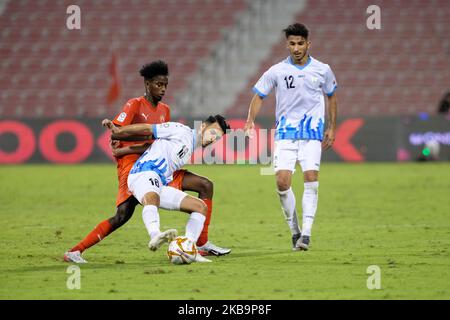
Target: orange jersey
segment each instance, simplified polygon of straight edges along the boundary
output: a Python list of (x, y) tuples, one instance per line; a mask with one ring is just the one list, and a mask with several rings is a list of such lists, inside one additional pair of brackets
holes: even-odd
[[(170, 110), (169, 106), (163, 103), (159, 102), (157, 106), (153, 107), (142, 95), (141, 97), (130, 99), (124, 106), (121, 112), (117, 115), (113, 121), (114, 124), (118, 126), (122, 126), (139, 123), (157, 124), (170, 121)], [(117, 158), (117, 170), (119, 181), (119, 191), (116, 203), (117, 206), (126, 200), (132, 194), (128, 191), (127, 182), (127, 177), (129, 172), (134, 164), (140, 156), (140, 154), (128, 154)], [(141, 142), (120, 142), (119, 147), (136, 144), (143, 144), (142, 140)]]
[[(117, 115), (113, 121), (114, 124), (118, 126), (122, 126), (139, 123), (157, 124), (170, 121), (170, 110), (169, 106), (163, 103), (159, 102), (155, 108), (143, 97), (134, 98), (128, 101), (123, 108), (120, 114)], [(134, 163), (141, 155), (136, 154), (129, 154), (117, 158), (117, 162), (130, 162)], [(121, 142), (119, 147), (136, 144), (140, 144), (143, 142)]]

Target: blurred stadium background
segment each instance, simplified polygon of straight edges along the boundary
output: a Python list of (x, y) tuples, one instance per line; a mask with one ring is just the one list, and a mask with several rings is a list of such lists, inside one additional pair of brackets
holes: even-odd
[[(403, 161), (423, 159), (449, 160), (450, 129), (448, 115), (438, 115), (438, 105), (450, 88), (450, 2), (446, 0), (387, 0), (381, 1), (357, 0), (94, 0), (67, 1), (63, 0), (0, 0), (0, 163), (108, 161), (106, 144), (98, 120), (116, 115), (127, 100), (144, 93), (143, 81), (138, 72), (140, 66), (155, 59), (162, 59), (168, 62), (170, 70), (169, 90), (164, 100), (171, 106), (173, 118), (182, 121), (198, 120), (211, 113), (224, 113), (238, 125), (245, 119), (252, 94), (251, 88), (263, 71), (287, 55), (281, 30), (290, 23), (302, 22), (310, 29), (312, 45), (311, 55), (331, 65), (338, 79), (338, 105), (339, 123), (337, 141), (334, 151), (325, 155), (325, 161)], [(271, 128), (274, 121), (274, 94), (267, 98), (259, 118), (262, 127)], [(381, 9), (381, 30), (369, 30), (366, 25), (367, 7), (376, 3)], [(67, 6), (77, 4), (81, 10), (81, 30), (67, 30)], [(76, 149), (80, 144), (89, 150)], [(52, 138), (54, 143), (46, 146)]]

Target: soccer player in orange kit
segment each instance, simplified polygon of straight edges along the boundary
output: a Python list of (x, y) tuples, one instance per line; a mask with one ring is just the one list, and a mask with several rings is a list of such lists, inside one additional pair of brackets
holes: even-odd
[[(111, 143), (113, 154), (116, 158), (119, 187), (116, 203), (117, 210), (114, 216), (99, 223), (86, 237), (70, 250), (64, 254), (64, 260), (68, 262), (83, 263), (88, 262), (80, 255), (87, 249), (100, 241), (127, 222), (133, 214), (138, 201), (129, 191), (127, 185), (127, 177), (135, 162), (148, 147), (150, 143), (113, 141)], [(164, 61), (158, 60), (143, 66), (140, 71), (140, 75), (144, 78), (146, 92), (144, 96), (129, 100), (112, 122), (117, 126), (123, 126), (136, 123), (143, 123), (156, 124), (170, 121), (170, 110), (169, 106), (161, 102), (168, 86), (168, 66)], [(173, 175), (173, 181), (168, 185), (181, 190), (197, 192), (200, 199), (202, 199), (208, 207), (208, 212), (205, 223), (197, 244), (200, 255), (224, 255), (230, 253), (230, 249), (219, 247), (208, 241), (208, 229), (211, 217), (212, 207), (213, 183), (208, 179), (185, 170), (178, 170)]]

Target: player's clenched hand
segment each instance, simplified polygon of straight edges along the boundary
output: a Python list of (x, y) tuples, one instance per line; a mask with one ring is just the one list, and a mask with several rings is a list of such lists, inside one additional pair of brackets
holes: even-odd
[(121, 150), (122, 148), (118, 147), (120, 146), (120, 142), (117, 140), (110, 140), (110, 144), (112, 155), (116, 157), (120, 156)]
[(103, 121), (102, 119), (102, 126), (107, 128), (113, 132), (111, 133), (115, 133), (117, 130), (117, 128), (112, 121), (108, 119), (104, 119)]
[(118, 147), (119, 149), (120, 144), (120, 141), (116, 140), (114, 140), (110, 139), (110, 147), (113, 154), (114, 154), (115, 151)]
[(108, 128), (108, 129), (112, 129), (112, 128), (114, 125), (112, 121), (108, 119), (104, 119), (103, 121), (102, 119), (102, 126)]
[(249, 137), (251, 140), (254, 136), (255, 132), (255, 126), (253, 121), (247, 121), (244, 127), (245, 136)]
[(335, 140), (335, 133), (333, 129), (327, 129), (324, 134), (324, 138), (322, 142), (322, 148), (323, 150), (327, 150), (332, 147), (333, 144)]

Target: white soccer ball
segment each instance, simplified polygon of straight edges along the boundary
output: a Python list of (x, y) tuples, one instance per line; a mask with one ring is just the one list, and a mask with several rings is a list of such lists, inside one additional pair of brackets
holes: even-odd
[(167, 255), (170, 262), (177, 265), (184, 264), (189, 264), (195, 261), (196, 256), (198, 252), (196, 245), (193, 241), (183, 236), (177, 236), (174, 240), (170, 242), (167, 251)]

